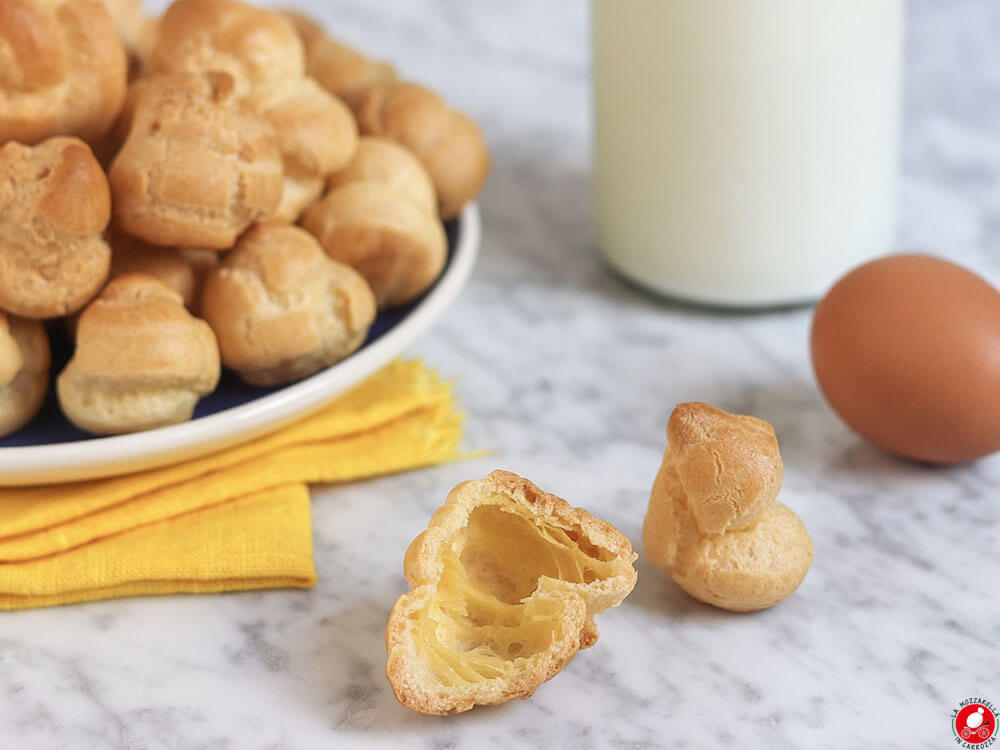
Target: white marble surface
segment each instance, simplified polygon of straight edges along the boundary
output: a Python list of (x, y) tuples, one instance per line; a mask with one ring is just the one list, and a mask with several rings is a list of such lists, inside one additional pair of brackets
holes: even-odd
[[(589, 108), (585, 2), (339, 0), (322, 11), (340, 34), (401, 63), (407, 72), (438, 87), (481, 122), (495, 155), (495, 171), (483, 197), (485, 236), (482, 261), (458, 304), (416, 350), (456, 383), (468, 417), (468, 446), (496, 450), (489, 458), (314, 492), (315, 555), (320, 581), (314, 590), (125, 600), (0, 615), (0, 748), (393, 748), (946, 747), (953, 743), (948, 715), (959, 700), (978, 694), (1000, 703), (1000, 628), (998, 534), (1000, 456), (957, 468), (933, 469), (897, 461), (862, 443), (831, 414), (816, 392), (807, 357), (808, 309), (752, 315), (708, 313), (659, 304), (614, 280), (595, 259), (588, 221)], [(783, 499), (802, 516), (817, 546), (814, 567), (798, 592), (773, 611), (735, 616), (693, 602), (640, 558), (638, 586), (623, 606), (600, 617), (601, 640), (528, 700), (442, 719), (413, 714), (396, 704), (385, 678), (382, 629), (391, 603), (404, 589), (402, 552), (453, 484), (499, 466), (516, 471), (616, 524), (638, 545), (648, 491), (664, 446), (665, 419), (676, 402), (698, 399), (770, 420), (777, 428), (787, 469)], [(911, 13), (900, 247), (925, 249), (959, 259), (1000, 284), (1000, 6), (992, 0), (914, 0)]]

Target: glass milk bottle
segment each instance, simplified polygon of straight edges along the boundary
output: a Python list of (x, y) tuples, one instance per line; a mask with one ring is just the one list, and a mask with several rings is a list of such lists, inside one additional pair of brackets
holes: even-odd
[(767, 306), (815, 301), (843, 272), (869, 258), (889, 251), (893, 238), (904, 0), (592, 0), (595, 127), (595, 216), (598, 244), (608, 263), (624, 276), (647, 288), (681, 299), (721, 306)]

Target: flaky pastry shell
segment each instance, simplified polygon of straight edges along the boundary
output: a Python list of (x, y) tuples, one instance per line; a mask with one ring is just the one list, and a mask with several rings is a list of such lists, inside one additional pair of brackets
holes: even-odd
[(643, 530), (644, 551), (650, 560), (693, 598), (731, 611), (746, 612), (774, 606), (791, 594), (802, 582), (812, 562), (813, 546), (807, 531), (794, 512), (777, 500), (784, 471), (774, 430), (768, 422), (749, 416), (733, 415), (704, 403), (688, 403), (677, 406), (667, 423), (668, 446), (651, 492)]
[(531, 696), (538, 686), (558, 673), (580, 649), (595, 644), (598, 634), (592, 616), (623, 601), (636, 583), (635, 556), (629, 540), (612, 526), (510, 472), (494, 471), (484, 479), (464, 482), (455, 487), (405, 554), (404, 571), (412, 590), (397, 599), (386, 628), (387, 674), (398, 701), (411, 709), (428, 714), (448, 714)]
[(118, 434), (175, 424), (190, 419), (198, 399), (215, 389), (220, 375), (219, 352), (215, 337), (207, 323), (188, 314), (180, 294), (157, 279), (143, 274), (127, 274), (110, 281), (98, 298), (85, 309), (78, 322), (75, 353), (57, 379), (57, 396), (64, 415), (80, 429), (96, 434)]
[(107, 279), (111, 252), (103, 237), (111, 213), (111, 198), (107, 179), (89, 147), (78, 138), (59, 136), (30, 147), (11, 140), (0, 148), (0, 309), (23, 317), (37, 319), (55, 318), (75, 312), (93, 298)]
[(50, 348), (44, 325), (40, 321), (18, 318), (0, 311), (0, 437), (9, 434), (19, 429), (34, 417), (43, 404), (49, 382)]

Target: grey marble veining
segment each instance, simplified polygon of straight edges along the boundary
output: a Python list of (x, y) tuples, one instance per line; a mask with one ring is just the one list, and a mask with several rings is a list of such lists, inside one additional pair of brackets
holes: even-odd
[[(1000, 456), (949, 469), (902, 463), (862, 443), (829, 411), (816, 391), (807, 354), (808, 309), (748, 315), (698, 311), (656, 302), (609, 276), (595, 257), (589, 225), (589, 75), (586, 3), (342, 0), (313, 6), (335, 31), (439, 88), (482, 123), (496, 160), (482, 203), (485, 228), (482, 258), (465, 293), (415, 350), (456, 382), (468, 419), (468, 446), (496, 450), (487, 458), (313, 492), (317, 585), (315, 590), (110, 601), (0, 616), (0, 746), (15, 748), (460, 748), (947, 747), (953, 742), (948, 716), (959, 700), (976, 695), (1000, 702), (1000, 626), (998, 540)], [(816, 542), (815, 564), (799, 592), (771, 611), (734, 616), (692, 601), (640, 557), (638, 586), (623, 606), (600, 617), (601, 640), (527, 700), (444, 719), (416, 715), (397, 705), (384, 676), (383, 626), (394, 599), (404, 590), (402, 553), (455, 482), (501, 467), (516, 471), (617, 525), (641, 549), (641, 526), (671, 407), (691, 399), (769, 419), (778, 432), (787, 471), (782, 499), (800, 514)], [(933, 251), (963, 262), (1000, 284), (1000, 5), (990, 0), (915, 0), (910, 7), (904, 170), (899, 247)]]

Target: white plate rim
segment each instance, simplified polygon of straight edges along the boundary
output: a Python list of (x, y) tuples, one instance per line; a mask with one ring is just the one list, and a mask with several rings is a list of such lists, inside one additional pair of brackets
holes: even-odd
[(321, 407), (346, 390), (387, 364), (411, 345), (444, 313), (467, 282), (478, 254), (481, 237), (481, 220), (478, 204), (471, 201), (462, 211), (451, 262), (434, 287), (401, 322), (374, 342), (342, 361), (308, 378), (250, 402), (183, 423), (138, 433), (43, 445), (1, 447), (0, 452), (0, 486), (51, 484), (115, 476), (164, 466), (238, 445), (275, 430)]

